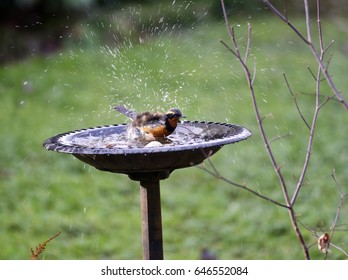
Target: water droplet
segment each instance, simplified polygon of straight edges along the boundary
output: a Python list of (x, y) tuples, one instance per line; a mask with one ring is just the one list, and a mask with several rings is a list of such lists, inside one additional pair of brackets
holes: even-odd
[(31, 82), (29, 81), (24, 81), (23, 84), (23, 91), (26, 93), (31, 93), (33, 89), (33, 86)]

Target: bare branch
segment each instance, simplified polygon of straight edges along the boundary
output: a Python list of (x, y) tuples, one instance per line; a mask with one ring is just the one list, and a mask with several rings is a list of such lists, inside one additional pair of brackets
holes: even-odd
[[(339, 201), (336, 210), (336, 212), (332, 226), (330, 228), (330, 232), (329, 234), (325, 233), (328, 237), (326, 241), (325, 254), (325, 259), (327, 258), (330, 246), (336, 249), (342, 253), (346, 256), (348, 256), (348, 253), (340, 247), (336, 245), (331, 242), (333, 238), (335, 232), (339, 231), (341, 230), (337, 228), (340, 226), (347, 225), (345, 224), (341, 224), (343, 225), (338, 224), (338, 222), (341, 210), (344, 202), (348, 195), (347, 193), (343, 193), (343, 191), (337, 179), (336, 175), (335, 170), (333, 170), (332, 175), (332, 177), (336, 185), (338, 193), (339, 193)], [(299, 220), (298, 221), (299, 225), (300, 224), (309, 231), (317, 238), (321, 238), (315, 229), (312, 229), (305, 225)], [(321, 231), (328, 231), (328, 229), (321, 229)], [(312, 245), (308, 247), (309, 248), (313, 247), (312, 246)], [(343, 230), (346, 231), (346, 229)]]
[(329, 84), (330, 88), (332, 89), (338, 100), (345, 108), (348, 112), (348, 103), (346, 102), (333, 82), (331, 77), (328, 73), (327, 69), (323, 63), (320, 59), (318, 54), (315, 51), (314, 47), (311, 47), (312, 52), (314, 55), (326, 79)]
[(202, 150), (206, 158), (206, 161), (208, 161), (213, 170), (213, 171), (210, 170), (201, 165), (197, 167), (203, 170), (212, 175), (216, 178), (234, 186), (245, 190), (251, 193), (256, 196), (274, 204), (281, 207), (289, 209), (290, 208), (286, 205), (281, 203), (257, 192), (250, 188), (245, 185), (240, 184), (230, 180), (220, 174), (220, 173), (216, 168), (210, 159), (210, 155), (208, 155)]
[[(309, 137), (307, 146), (307, 150), (306, 154), (305, 159), (301, 173), (291, 201), (291, 205), (294, 205), (295, 203), (300, 190), (302, 188), (304, 179), (306, 175), (310, 160), (313, 145), (314, 135), (316, 125), (318, 117), (319, 111), (319, 106), (318, 102), (319, 96), (319, 89), (317, 89), (316, 92), (316, 106), (310, 128)], [(320, 83), (319, 78), (320, 80), (319, 73), (317, 79), (316, 83), (318, 87)], [(319, 67), (319, 71), (320, 73), (320, 69)]]
[[(229, 31), (230, 36), (235, 48), (233, 53), (237, 57), (241, 64), (245, 73), (249, 88), (251, 94), (253, 107), (255, 112), (257, 121), (261, 134), (265, 146), (270, 158), (275, 171), (278, 176), (283, 192), (286, 204), (289, 205), (290, 199), (283, 176), (279, 169), (275, 158), (268, 141), (264, 127), (262, 123), (262, 117), (261, 117), (257, 103), (256, 97), (253, 86), (253, 82), (248, 66), (244, 62), (239, 52), (238, 48), (238, 44), (235, 39), (234, 33), (231, 31)], [(221, 0), (222, 7), (227, 28), (230, 26), (229, 22), (224, 3), (224, 0)]]
[[(312, 121), (310, 128), (309, 138), (307, 148), (305, 159), (301, 173), (296, 187), (291, 201), (292, 205), (294, 204), (296, 200), (300, 190), (302, 187), (304, 179), (306, 175), (309, 164), (313, 143), (314, 138), (314, 134), (319, 112), (322, 107), (328, 100), (320, 105), (320, 96), (321, 74), (324, 72), (321, 66), (325, 53), (322, 40), (322, 30), (320, 22), (320, 7), (318, 7), (317, 12), (318, 23), (318, 27), (320, 46), (320, 55), (318, 58), (318, 65), (317, 74), (315, 78), (316, 84), (315, 104), (315, 108)], [(310, 30), (309, 16), (308, 5), (308, 1), (304, 0), (305, 8), (308, 41), (312, 42)], [(311, 49), (315, 51), (313, 53), (317, 54), (311, 42), (310, 44)], [(325, 68), (326, 73), (328, 68)]]
[[(295, 232), (303, 249), (304, 253), (306, 259), (310, 259), (310, 257), (306, 243), (302, 234), (297, 224), (296, 215), (293, 206), (290, 201), (290, 198), (284, 177), (276, 160), (267, 137), (264, 127), (262, 123), (262, 118), (260, 114), (253, 85), (254, 81), (255, 73), (255, 63), (254, 66), (254, 77), (252, 78), (250, 71), (247, 65), (241, 56), (239, 50), (237, 41), (236, 41), (233, 29), (230, 28), (230, 25), (225, 7), (224, 0), (221, 0), (221, 3), (225, 21), (227, 27), (229, 31), (230, 38), (234, 46), (233, 54), (237, 57), (245, 73), (246, 79), (248, 83), (250, 93), (252, 98), (252, 102), (257, 121), (261, 135), (263, 141), (267, 152), (271, 161), (273, 167), (278, 177), (284, 198), (286, 207), (287, 207), (292, 225)], [(250, 32), (248, 32), (248, 40), (251, 40)], [(247, 46), (247, 51), (249, 48)], [(251, 30), (250, 28), (247, 30)]]
[[(339, 101), (348, 112), (348, 104), (339, 91), (333, 81), (331, 76), (329, 75), (327, 67), (324, 64), (321, 57), (316, 50), (312, 42), (312, 38), (310, 28), (310, 18), (308, 6), (308, 1), (304, 0), (305, 12), (306, 20), (307, 36), (307, 40), (301, 33), (283, 14), (267, 0), (262, 0), (270, 9), (273, 13), (277, 15), (282, 21), (288, 24), (291, 28), (309, 47), (321, 70), (331, 89)], [(317, 16), (320, 22), (320, 6), (317, 10)], [(317, 3), (321, 1), (317, 0)], [(321, 25), (320, 28), (321, 31)]]

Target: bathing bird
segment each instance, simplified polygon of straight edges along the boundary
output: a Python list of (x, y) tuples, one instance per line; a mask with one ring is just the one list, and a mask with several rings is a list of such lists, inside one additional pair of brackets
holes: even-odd
[(133, 140), (139, 140), (152, 141), (167, 137), (176, 129), (177, 125), (180, 121), (180, 118), (184, 118), (180, 110), (176, 108), (172, 108), (165, 113), (157, 112), (149, 112), (147, 111), (139, 114), (134, 111), (129, 109), (122, 105), (117, 105), (114, 109), (123, 114), (129, 117), (132, 121), (128, 134), (129, 138)]

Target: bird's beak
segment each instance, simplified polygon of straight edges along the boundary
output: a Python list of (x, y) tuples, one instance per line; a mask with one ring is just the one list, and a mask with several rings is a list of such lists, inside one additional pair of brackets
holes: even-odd
[(180, 124), (181, 122), (181, 118), (185, 118), (187, 117), (183, 115), (183, 116), (180, 117), (178, 121)]

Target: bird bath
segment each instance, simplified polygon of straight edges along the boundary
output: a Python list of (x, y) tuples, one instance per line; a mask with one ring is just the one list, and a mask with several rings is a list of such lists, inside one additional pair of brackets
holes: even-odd
[(168, 137), (164, 143), (155, 142), (156, 145), (141, 145), (127, 140), (127, 124), (99, 126), (92, 128), (77, 130), (57, 135), (46, 140), (43, 145), (48, 150), (71, 154), (80, 160), (102, 171), (127, 174), (131, 180), (140, 181), (140, 187), (142, 218), (143, 259), (163, 259), (163, 249), (160, 192), (160, 180), (168, 178), (175, 169), (190, 167), (201, 163), (208, 157), (214, 154), (225, 145), (238, 142), (246, 139), (251, 136), (251, 132), (242, 126), (222, 123), (191, 121), (186, 121), (179, 124), (174, 132)]

